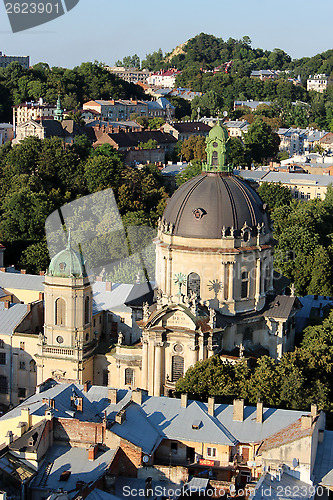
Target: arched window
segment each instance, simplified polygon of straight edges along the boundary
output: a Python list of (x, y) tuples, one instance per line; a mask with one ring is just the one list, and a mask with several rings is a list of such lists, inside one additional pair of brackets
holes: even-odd
[(31, 359), (33, 360), (30, 360), (29, 364), (29, 368), (31, 372), (36, 372), (36, 364), (35, 360)]
[(213, 151), (212, 156), (212, 165), (216, 166), (217, 164), (218, 166), (218, 153), (217, 151)]
[(90, 299), (88, 295), (85, 299), (85, 324), (88, 324), (90, 321)]
[(241, 277), (242, 277), (241, 286), (241, 298), (247, 298), (249, 293), (249, 278), (248, 273), (247, 271), (243, 271)]
[(7, 377), (3, 375), (0, 375), (0, 394), (7, 394), (8, 392), (8, 384)]
[(134, 370), (131, 368), (126, 368), (125, 371), (125, 385), (130, 385), (132, 386), (134, 382)]
[(64, 299), (62, 298), (58, 298), (55, 303), (55, 324), (57, 325), (64, 326), (66, 323), (66, 303)]
[(181, 356), (177, 356), (177, 355), (172, 357), (172, 382), (176, 382), (179, 378), (183, 377), (184, 373), (184, 358)]
[(196, 273), (193, 272), (188, 275), (187, 280), (187, 295), (189, 295), (193, 292), (198, 296), (196, 297), (200, 297), (200, 276)]

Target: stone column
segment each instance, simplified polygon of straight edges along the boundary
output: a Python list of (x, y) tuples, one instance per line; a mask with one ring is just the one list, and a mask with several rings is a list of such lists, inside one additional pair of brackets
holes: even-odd
[(172, 295), (172, 258), (169, 252), (168, 263), (168, 295)]
[(162, 356), (162, 349), (163, 343), (161, 342), (155, 342), (155, 357), (154, 378), (154, 396), (161, 396), (161, 382)]
[(154, 381), (155, 353), (155, 348), (153, 340), (149, 340), (148, 347), (148, 392), (150, 396), (152, 396), (154, 392)]
[(142, 357), (142, 379), (141, 384), (143, 388), (147, 390), (148, 388), (148, 339), (143, 339), (142, 342), (143, 342)]
[(262, 287), (261, 280), (261, 260), (262, 259), (258, 258), (256, 260), (256, 282), (255, 297), (257, 301), (260, 297)]
[(235, 262), (229, 262), (229, 294), (228, 299), (229, 301), (233, 301), (234, 299), (234, 276)]
[(199, 359), (200, 361), (204, 360), (204, 338), (202, 333), (199, 337)]

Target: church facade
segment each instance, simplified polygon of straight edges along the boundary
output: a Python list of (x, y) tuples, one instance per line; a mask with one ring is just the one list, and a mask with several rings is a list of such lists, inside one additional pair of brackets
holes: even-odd
[(107, 327), (111, 314), (101, 311), (97, 322), (93, 310), (94, 302), (91, 285), (82, 256), (71, 248), (70, 240), (67, 248), (53, 258), (44, 279), (45, 318), (43, 331), (36, 338), (31, 356), (36, 363), (36, 385), (50, 378), (83, 383), (89, 380), (94, 384), (119, 388), (140, 387), (153, 396), (168, 395), (174, 391), (177, 380), (185, 374), (189, 367), (218, 353), (228, 359), (246, 356), (258, 356), (265, 353), (276, 359), (294, 348), (295, 315), (299, 306), (297, 297), (278, 295), (276, 284), (278, 276), (273, 270), (274, 241), (268, 215), (261, 199), (249, 185), (232, 175), (228, 162), (228, 132), (218, 123), (207, 136), (207, 161), (201, 174), (182, 185), (171, 198), (159, 223), (156, 244), (156, 285), (150, 306), (144, 299), (132, 308), (133, 328), (140, 328), (140, 337), (128, 335), (120, 328), (114, 345), (110, 348), (112, 338)]

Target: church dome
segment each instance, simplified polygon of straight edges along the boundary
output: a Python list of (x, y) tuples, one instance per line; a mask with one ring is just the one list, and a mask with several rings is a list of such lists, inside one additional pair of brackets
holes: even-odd
[(46, 273), (50, 276), (59, 277), (86, 277), (87, 275), (85, 264), (82, 254), (75, 251), (71, 248), (70, 241), (70, 236), (67, 247), (67, 248), (61, 251), (56, 255), (52, 259), (49, 266), (48, 273)]
[[(226, 235), (234, 234), (235, 238), (239, 236), (244, 225), (255, 230), (259, 226), (264, 226), (266, 231), (269, 231), (269, 218), (263, 207), (263, 202), (254, 190), (246, 183), (233, 175), (222, 172), (203, 172), (202, 174), (184, 183), (172, 196), (164, 212), (162, 220), (168, 226), (172, 225), (172, 235), (191, 238), (221, 239), (223, 227)], [(214, 127), (216, 132), (220, 133), (221, 127)]]

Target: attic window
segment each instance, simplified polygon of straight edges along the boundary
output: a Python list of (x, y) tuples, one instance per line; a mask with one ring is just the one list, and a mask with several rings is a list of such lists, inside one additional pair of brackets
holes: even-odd
[(60, 476), (60, 481), (67, 481), (69, 478), (71, 474), (71, 471), (67, 470), (63, 472), (62, 472)]
[(202, 422), (199, 420), (194, 420), (192, 424), (192, 429), (197, 430), (200, 428)]

